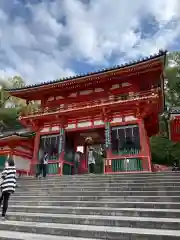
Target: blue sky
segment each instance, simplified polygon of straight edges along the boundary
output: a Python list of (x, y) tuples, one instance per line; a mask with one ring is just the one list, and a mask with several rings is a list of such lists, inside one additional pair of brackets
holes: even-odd
[(149, 1), (141, 0), (46, 0), (0, 0), (0, 77), (4, 78), (15, 75), (20, 75), (26, 80), (28, 84), (32, 83), (48, 81), (63, 77), (80, 73), (92, 71), (122, 63), (158, 52), (159, 49), (166, 49), (170, 51), (180, 50), (180, 0), (153, 0)]

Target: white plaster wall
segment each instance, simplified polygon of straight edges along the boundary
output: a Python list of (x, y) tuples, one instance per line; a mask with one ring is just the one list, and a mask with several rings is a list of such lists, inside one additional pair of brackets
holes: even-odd
[(68, 124), (66, 128), (67, 129), (71, 129), (76, 128), (76, 124)]
[(30, 159), (27, 159), (20, 156), (13, 155), (13, 157), (16, 167), (17, 170), (22, 170), (29, 171), (30, 169), (30, 161), (31, 163)]
[(105, 90), (102, 88), (95, 88), (94, 92), (101, 92)]
[(60, 129), (60, 127), (58, 126), (52, 126), (51, 129), (52, 131), (56, 131)]
[(82, 95), (87, 95), (93, 92), (93, 90), (83, 90), (85, 91), (80, 91), (79, 94)]
[(77, 125), (77, 127), (88, 127), (92, 125), (92, 122), (88, 121), (86, 122), (79, 122)]
[(112, 121), (112, 123), (117, 123), (122, 122), (122, 117), (114, 117)]
[(125, 121), (130, 121), (137, 120), (137, 118), (133, 116), (125, 116)]
[(45, 128), (41, 129), (41, 132), (49, 132), (50, 131), (50, 127), (43, 127)]
[(104, 123), (104, 121), (100, 120), (95, 120), (94, 123), (94, 125), (103, 125)]
[(1, 147), (0, 150), (5, 150), (3, 151), (7, 150), (10, 150), (10, 147), (8, 146), (3, 146), (5, 147)]
[(17, 147), (14, 149), (25, 153), (33, 154), (32, 153), (32, 151), (28, 149), (21, 147)]

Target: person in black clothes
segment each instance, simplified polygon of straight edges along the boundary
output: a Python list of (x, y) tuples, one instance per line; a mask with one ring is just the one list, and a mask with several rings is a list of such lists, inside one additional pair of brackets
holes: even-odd
[(180, 171), (179, 160), (177, 159), (175, 159), (173, 164), (172, 171)]
[(78, 170), (81, 156), (81, 152), (77, 151), (76, 151), (74, 155), (74, 174), (78, 174)]
[(38, 172), (36, 175), (37, 178), (42, 174), (44, 178), (46, 177), (47, 173), (48, 159), (48, 153), (46, 152), (45, 151), (44, 156), (41, 157), (40, 160)]

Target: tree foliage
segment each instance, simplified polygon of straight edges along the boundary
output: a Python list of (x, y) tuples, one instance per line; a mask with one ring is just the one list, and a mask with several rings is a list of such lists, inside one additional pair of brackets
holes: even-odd
[(28, 105), (27, 105), (25, 100), (14, 97), (8, 94), (4, 89), (9, 88), (20, 88), (24, 86), (25, 86), (25, 81), (19, 76), (14, 76), (14, 77), (6, 79), (0, 79), (0, 87), (1, 85), (0, 93), (0, 122), (5, 122), (9, 124), (13, 124), (17, 120), (20, 111), (26, 111), (27, 109), (31, 109), (31, 112), (39, 107), (39, 104), (35, 102), (32, 102)]
[(166, 104), (170, 106), (180, 106), (180, 52), (176, 52), (168, 55), (168, 59), (166, 69), (166, 79), (165, 88), (166, 100)]
[(173, 161), (178, 158), (179, 160), (180, 152), (180, 143), (175, 143), (168, 139), (168, 138), (161, 136), (152, 137), (150, 141), (151, 145), (152, 161), (157, 164), (163, 164), (172, 165)]
[[(168, 112), (163, 112), (165, 113), (160, 116), (160, 122), (159, 120), (161, 136), (155, 136), (151, 138), (151, 146), (152, 158), (153, 162), (161, 164), (172, 164), (172, 162), (175, 158), (179, 158), (180, 156), (180, 143), (174, 143), (170, 140), (168, 139), (169, 135), (168, 123), (169, 119)], [(168, 107), (173, 106), (180, 106), (180, 52), (169, 53), (167, 60), (167, 63), (165, 71), (165, 96), (166, 104)]]
[(25, 86), (25, 82), (22, 78), (18, 76), (14, 76), (14, 77), (6, 79), (0, 79), (0, 84), (1, 88), (0, 95), (1, 104), (0, 107), (1, 109), (8, 108), (15, 108), (26, 104), (27, 103), (23, 100), (12, 96), (7, 93), (4, 89), (7, 88), (16, 88)]

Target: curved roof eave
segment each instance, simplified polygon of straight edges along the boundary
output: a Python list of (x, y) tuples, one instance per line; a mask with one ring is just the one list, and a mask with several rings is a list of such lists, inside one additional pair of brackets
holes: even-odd
[(79, 80), (86, 77), (95, 75), (112, 71), (130, 67), (134, 65), (136, 65), (145, 62), (162, 57), (164, 57), (165, 58), (167, 51), (159, 51), (159, 53), (157, 54), (151, 55), (148, 57), (144, 58), (140, 60), (135, 61), (120, 65), (115, 66), (115, 67), (103, 69), (99, 71), (86, 73), (81, 74), (56, 80), (52, 81), (46, 82), (30, 85), (20, 88), (14, 88), (4, 89), (10, 93), (21, 92), (25, 90), (35, 89), (41, 87), (50, 85), (55, 84), (62, 83), (68, 81), (75, 80)]

